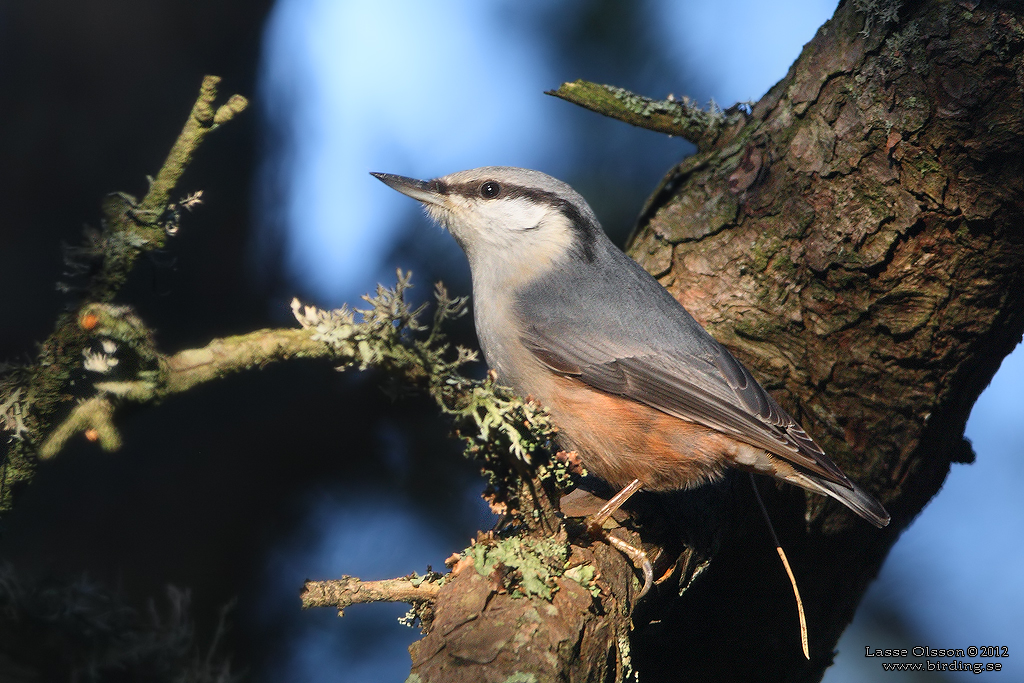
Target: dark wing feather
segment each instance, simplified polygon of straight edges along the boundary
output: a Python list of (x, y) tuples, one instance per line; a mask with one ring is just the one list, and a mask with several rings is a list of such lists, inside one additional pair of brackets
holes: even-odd
[(639, 340), (610, 342), (600, 347), (574, 334), (545, 335), (535, 326), (529, 326), (522, 340), (535, 356), (555, 372), (573, 376), (600, 390), (632, 399), (679, 418), (701, 424), (782, 457), (806, 471), (847, 488), (853, 485), (799, 425), (754, 379), (747, 369), (711, 338), (700, 355), (654, 349)]

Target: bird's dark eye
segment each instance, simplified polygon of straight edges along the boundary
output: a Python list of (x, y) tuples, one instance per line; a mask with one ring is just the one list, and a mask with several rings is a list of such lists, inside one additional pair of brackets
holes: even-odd
[(500, 193), (501, 189), (499, 184), (494, 181), (487, 181), (481, 185), (480, 190), (481, 196), (487, 199), (492, 199), (497, 197)]

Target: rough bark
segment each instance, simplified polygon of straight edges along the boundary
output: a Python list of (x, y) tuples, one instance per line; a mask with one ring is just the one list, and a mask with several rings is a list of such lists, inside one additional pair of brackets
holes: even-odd
[(802, 658), (793, 598), (765, 529), (753, 509), (749, 481), (742, 477), (687, 495), (640, 498), (633, 510), (660, 581), (652, 595), (636, 605), (630, 566), (602, 544), (573, 546), (573, 558), (592, 562), (598, 573), (596, 598), (564, 578), (553, 599), (513, 599), (475, 572), (461, 572), (441, 589), (429, 634), (413, 647), (413, 680), (616, 680), (635, 666), (644, 680), (819, 680), (832, 659), (834, 647), (894, 541), (941, 486), (952, 462), (970, 462), (974, 455), (962, 433), (972, 404), (1024, 331), (1024, 191), (1024, 13), (1016, 4), (953, 0), (905, 3), (896, 23), (869, 16), (845, 1), (806, 47), (786, 78), (710, 146), (672, 169), (644, 209), (631, 242), (631, 253), (756, 374), (849, 475), (885, 503), (894, 518), (888, 528), (878, 531), (827, 499), (759, 482), (801, 588), (810, 632), (811, 661)]

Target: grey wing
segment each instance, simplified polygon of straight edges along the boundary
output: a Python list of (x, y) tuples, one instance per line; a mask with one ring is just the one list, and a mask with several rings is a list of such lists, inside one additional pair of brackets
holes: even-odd
[(846, 488), (853, 488), (849, 480), (800, 426), (756, 381), (745, 367), (708, 335), (700, 354), (655, 349), (640, 340), (592, 342), (573, 334), (546, 335), (535, 326), (529, 326), (521, 341), (535, 356), (554, 371), (575, 377), (599, 390), (633, 399), (670, 415), (706, 426), (779, 456), (811, 473)]

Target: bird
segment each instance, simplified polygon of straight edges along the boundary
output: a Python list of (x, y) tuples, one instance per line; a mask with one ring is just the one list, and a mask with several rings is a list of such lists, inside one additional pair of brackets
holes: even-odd
[(502, 383), (542, 404), (559, 430), (556, 438), (561, 449), (578, 453), (587, 471), (621, 491), (614, 499), (618, 505), (637, 490), (663, 492), (693, 488), (720, 479), (729, 467), (769, 476), (834, 499), (880, 529), (891, 519), (881, 503), (850, 480), (805, 430), (756, 380), (750, 371), (704, 329), (662, 285), (610, 241), (586, 200), (566, 183), (536, 170), (493, 166), (457, 172), (427, 181), (386, 173), (371, 173), (391, 188), (421, 202), (428, 215), (451, 234), (467, 256), (471, 270), (474, 323), (484, 359)]

